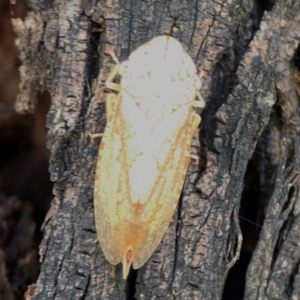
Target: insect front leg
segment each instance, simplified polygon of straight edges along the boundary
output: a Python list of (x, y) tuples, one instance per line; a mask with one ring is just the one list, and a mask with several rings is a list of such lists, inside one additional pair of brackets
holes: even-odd
[(205, 102), (201, 95), (199, 91), (201, 89), (202, 85), (202, 84), (201, 80), (197, 74), (195, 74), (194, 77), (194, 84), (196, 92), (196, 95), (198, 99), (193, 102), (193, 106), (197, 108), (204, 108), (205, 106)]
[[(107, 54), (111, 55), (112, 59), (114, 60), (116, 64), (110, 73), (105, 83), (106, 87), (113, 90), (117, 91), (121, 91), (121, 85), (116, 83), (112, 82), (114, 78), (115, 78), (119, 71), (120, 63), (114, 52), (113, 48), (111, 48), (106, 51)], [(106, 108), (107, 122), (110, 122), (111, 120), (114, 109), (114, 106), (117, 100), (117, 95), (113, 94), (108, 94), (106, 101)], [(94, 142), (95, 138), (102, 137), (104, 133), (95, 133), (87, 132), (89, 136), (92, 143)]]
[(116, 83), (112, 82), (113, 80), (119, 72), (120, 63), (114, 52), (113, 48), (111, 48), (106, 51), (107, 54), (111, 55), (112, 59), (114, 60), (116, 64), (110, 73), (105, 83), (106, 87), (113, 90), (118, 91), (118, 92), (121, 91), (121, 85)]

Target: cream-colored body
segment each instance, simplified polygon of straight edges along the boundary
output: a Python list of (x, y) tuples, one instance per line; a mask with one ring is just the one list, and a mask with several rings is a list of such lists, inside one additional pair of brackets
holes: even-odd
[[(106, 259), (113, 265), (123, 261), (123, 277), (127, 277), (131, 264), (134, 269), (140, 268), (149, 258), (155, 250), (162, 239), (171, 220), (183, 187), (190, 155), (190, 146), (192, 137), (201, 120), (200, 116), (194, 112), (193, 106), (204, 107), (204, 101), (195, 101), (196, 94), (200, 88), (200, 81), (196, 73), (196, 68), (192, 60), (177, 40), (167, 36), (160, 36), (143, 45), (132, 53), (128, 60), (116, 66), (107, 82), (108, 87), (119, 91), (118, 95), (110, 93), (107, 100), (107, 123), (100, 146), (96, 174), (94, 197), (95, 205), (95, 219), (98, 238)], [(118, 69), (122, 77), (120, 85), (110, 82), (116, 74)]]

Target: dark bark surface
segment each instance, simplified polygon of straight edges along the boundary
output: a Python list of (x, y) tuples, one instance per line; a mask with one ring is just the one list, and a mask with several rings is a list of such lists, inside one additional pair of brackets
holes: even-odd
[[(225, 281), (229, 286), (233, 281), (228, 273), (238, 260), (241, 253), (247, 251), (247, 235), (242, 248), (242, 234), (239, 223), (240, 205), (254, 211), (257, 205), (258, 223), (263, 224), (258, 241), (247, 271), (244, 275), (245, 292), (240, 299), (297, 299), (300, 293), (299, 274), (299, 143), (299, 98), (298, 89), (300, 1), (277, 1), (265, 9), (261, 4), (248, 1), (207, 2), (203, 1), (78, 1), (29, 1), (32, 10), (24, 21), (14, 20), (14, 27), (19, 36), (18, 46), (23, 64), (21, 71), (21, 88), (16, 108), (21, 114), (34, 110), (37, 92), (47, 89), (53, 98), (48, 115), (48, 146), (51, 150), (50, 171), (54, 186), (54, 197), (51, 208), (44, 223), (44, 238), (40, 247), (41, 271), (36, 285), (29, 288), (26, 299), (221, 299)], [(201, 125), (193, 141), (192, 151), (200, 156), (199, 166), (191, 162), (184, 190), (172, 223), (158, 249), (141, 269), (132, 272), (127, 282), (122, 279), (121, 266), (112, 266), (104, 258), (97, 240), (93, 216), (93, 183), (99, 141), (93, 144), (89, 140), (87, 132), (102, 132), (105, 125), (105, 99), (107, 91), (103, 85), (112, 66), (112, 60), (104, 51), (113, 44), (117, 56), (122, 61), (139, 46), (154, 37), (163, 34), (171, 35), (178, 39), (191, 55), (203, 77), (202, 95), (206, 102)]]

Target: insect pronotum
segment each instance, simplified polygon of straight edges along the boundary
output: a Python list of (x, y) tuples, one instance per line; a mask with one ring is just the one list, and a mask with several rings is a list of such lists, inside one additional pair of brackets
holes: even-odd
[[(200, 116), (194, 111), (194, 107), (204, 108), (205, 104), (199, 93), (201, 82), (196, 73), (196, 68), (191, 58), (177, 40), (168, 36), (159, 36), (141, 46), (130, 55), (128, 59), (120, 64), (112, 52), (111, 55), (117, 63), (106, 81), (106, 87), (119, 92), (109, 94), (107, 98), (107, 122), (100, 146), (96, 172), (94, 195), (95, 207), (95, 219), (98, 238), (106, 259), (113, 265), (123, 262), (123, 278), (127, 278), (131, 265), (136, 269), (144, 265), (160, 243), (166, 231), (171, 220), (183, 187), (190, 156), (190, 149), (192, 137), (201, 120)], [(122, 76), (120, 84), (116, 84), (111, 81), (118, 73)], [(196, 95), (200, 99), (195, 101)]]

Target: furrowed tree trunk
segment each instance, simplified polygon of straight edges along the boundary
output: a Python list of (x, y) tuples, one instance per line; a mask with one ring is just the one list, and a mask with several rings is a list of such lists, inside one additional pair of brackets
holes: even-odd
[[(299, 136), (299, 75), (300, 1), (288, 1), (278, 0), (273, 3), (232, 0), (223, 2), (204, 1), (96, 0), (49, 1), (27, 0), (32, 10), (24, 21), (14, 19), (14, 27), (19, 37), (18, 46), (23, 64), (20, 70), (22, 83), (16, 107), (21, 114), (34, 111), (37, 93), (46, 89), (51, 94), (52, 102), (48, 115), (48, 146), (51, 151), (50, 167), (51, 177), (55, 184), (52, 205), (44, 224), (44, 239), (40, 246), (41, 270), (37, 283), (29, 287), (26, 299), (219, 299), (232, 299), (232, 290), (239, 294), (240, 299), (298, 299), (300, 295), (299, 263), (300, 259)], [(108, 91), (103, 85), (113, 65), (111, 58), (104, 52), (112, 45), (117, 56), (123, 62), (135, 48), (158, 35), (171, 35), (180, 41), (195, 62), (203, 81), (201, 93), (206, 102), (201, 125), (194, 138), (192, 152), (200, 156), (199, 165), (191, 161), (184, 189), (172, 222), (161, 244), (145, 265), (137, 271), (132, 271), (127, 281), (122, 279), (121, 265), (113, 266), (106, 261), (97, 241), (93, 211), (93, 187), (99, 140), (91, 144), (87, 132), (103, 132), (105, 124), (105, 99)], [(262, 225), (261, 231), (249, 231), (239, 220), (240, 214)], [(244, 268), (241, 278), (234, 277)]]

